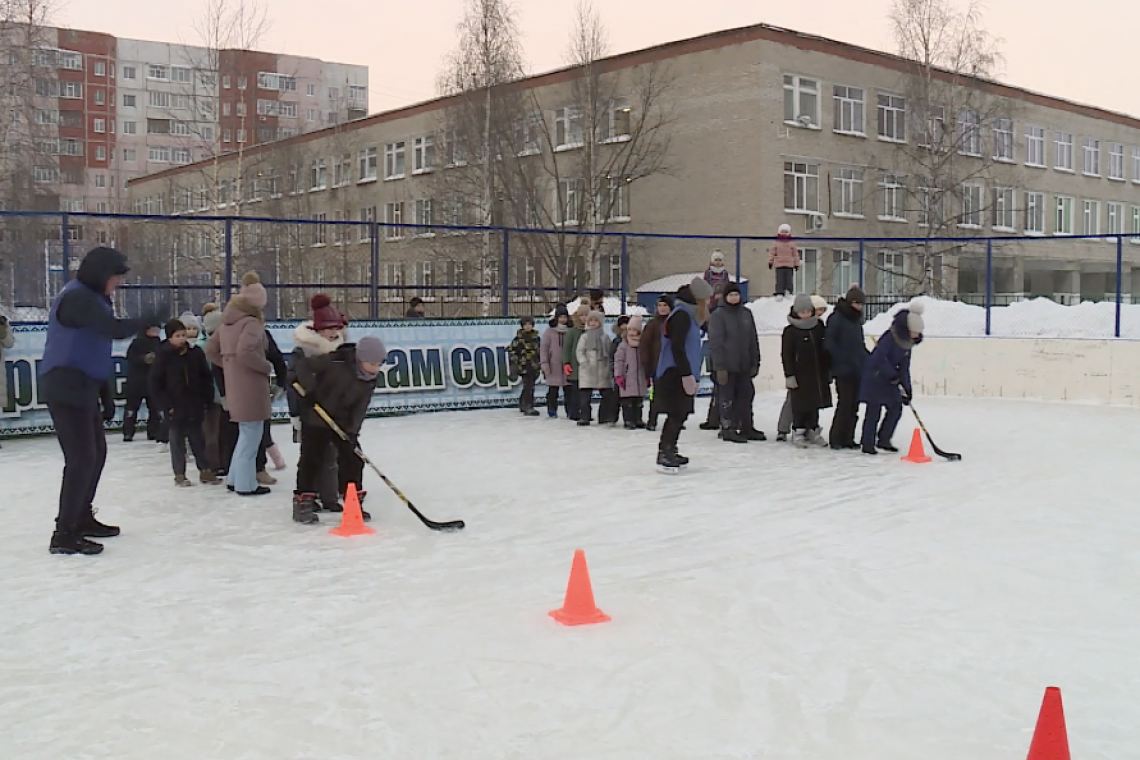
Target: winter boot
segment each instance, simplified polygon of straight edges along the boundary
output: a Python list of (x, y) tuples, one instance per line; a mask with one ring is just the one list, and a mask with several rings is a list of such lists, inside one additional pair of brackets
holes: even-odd
[(898, 453), (899, 449), (892, 444), (890, 441), (884, 443), (880, 441), (877, 445), (877, 448), (881, 450), (893, 453)]
[(199, 479), (202, 484), (211, 485), (219, 485), (223, 482), (221, 478), (217, 477), (213, 470), (208, 469), (200, 470)]
[(820, 447), (827, 447), (828, 445), (826, 440), (818, 429), (808, 430), (806, 434), (807, 439), (810, 444)]
[(184, 475), (175, 475), (175, 484), (180, 487), (190, 487), (194, 484)]
[(278, 481), (266, 471), (261, 471), (256, 474), (256, 481), (262, 485), (275, 485)]
[(751, 428), (743, 433), (749, 441), (756, 441), (763, 442), (768, 440), (764, 432)]
[(806, 430), (797, 430), (792, 432), (791, 441), (794, 447), (804, 449), (808, 448), (811, 444), (808, 439)]
[(528, 417), (539, 417), (540, 413), (532, 407), (530, 407), (524, 411), (524, 415)]
[(591, 425), (591, 421), (587, 419), (579, 419), (576, 424), (581, 427), (587, 427)]
[(861, 449), (862, 453), (868, 455), (877, 455), (878, 453), (875, 447), (871, 446), (862, 446)]
[(286, 462), (277, 445), (275, 444), (267, 448), (267, 454), (273, 463), (273, 468), (278, 471), (286, 469)]
[(779, 432), (775, 441), (783, 443), (788, 441), (788, 433)]
[(262, 496), (272, 493), (270, 488), (263, 486), (258, 486), (255, 490), (247, 492), (239, 492), (230, 487), (238, 496), (248, 497)]
[(50, 554), (67, 555), (80, 554), (90, 556), (96, 555), (102, 552), (104, 547), (100, 544), (89, 540), (81, 536), (65, 534), (57, 531), (52, 535), (49, 547)]
[(557, 410), (548, 409), (548, 417), (551, 419), (555, 419), (559, 416)]
[(718, 430), (717, 424), (709, 421), (705, 421), (699, 425), (699, 429), (706, 431)]
[(308, 525), (320, 523), (319, 517), (315, 514), (314, 504), (316, 499), (316, 495), (311, 493), (295, 493), (293, 497), (293, 521), (299, 523)]
[(121, 529), (117, 526), (104, 524), (97, 520), (95, 516), (95, 510), (89, 506), (87, 513), (80, 521), (77, 532), (79, 536), (87, 538), (105, 538), (114, 537), (120, 535)]
[(719, 436), (720, 439), (726, 442), (739, 443), (747, 443), (749, 439), (736, 430), (727, 427), (721, 429)]

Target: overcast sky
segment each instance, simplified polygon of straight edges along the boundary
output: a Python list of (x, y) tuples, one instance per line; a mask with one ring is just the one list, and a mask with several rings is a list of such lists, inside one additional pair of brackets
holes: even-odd
[[(452, 47), (463, 0), (268, 0), (273, 27), (260, 47), (269, 50), (370, 66), (371, 111), (383, 110), (432, 97), (442, 59)], [(1140, 90), (1132, 78), (1140, 5), (1136, 0), (991, 0), (986, 17), (990, 31), (1004, 40), (1005, 81), (1045, 93), (1140, 116)], [(881, 50), (893, 50), (887, 15), (891, 0), (790, 0), (763, 2), (752, 0), (596, 0), (609, 31), (612, 52), (618, 53), (732, 27), (769, 23)], [(60, 24), (124, 37), (196, 43), (191, 26), (201, 7), (199, 0), (174, 3), (149, 0), (69, 0), (59, 18)], [(529, 72), (536, 73), (563, 65), (574, 0), (515, 0)]]

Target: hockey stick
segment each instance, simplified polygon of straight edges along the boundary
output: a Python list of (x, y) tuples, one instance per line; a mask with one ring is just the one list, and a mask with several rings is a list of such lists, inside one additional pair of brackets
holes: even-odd
[(962, 457), (960, 454), (943, 451), (935, 444), (917, 411), (911, 402), (910, 408), (927, 439), (933, 451), (939, 456), (950, 461), (961, 461)]
[[(454, 531), (463, 529), (465, 525), (464, 521), (460, 520), (441, 522), (432, 521), (420, 512), (414, 505), (398, 488), (363, 452), (357, 444), (354, 448), (354, 453), (362, 462), (370, 467), (423, 524), (433, 530), (442, 531)], [(328, 414), (319, 404), (314, 403), (313, 408), (322, 419), (336, 435), (346, 442), (350, 442), (348, 435)], [(303, 397), (307, 394), (299, 383), (294, 383), (293, 388)]]

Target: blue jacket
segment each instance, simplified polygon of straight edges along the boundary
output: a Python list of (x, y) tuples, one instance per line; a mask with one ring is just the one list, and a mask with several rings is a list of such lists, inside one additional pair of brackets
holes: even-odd
[(911, 349), (922, 341), (922, 336), (911, 342), (907, 325), (909, 311), (904, 309), (895, 315), (890, 330), (880, 338), (865, 367), (860, 392), (860, 401), (868, 404), (888, 406), (901, 404), (900, 388), (913, 395), (910, 369), (911, 361)]
[(834, 377), (845, 380), (860, 381), (863, 375), (868, 355), (862, 325), (863, 315), (852, 307), (844, 298), (840, 298), (832, 314), (827, 321), (825, 333), (825, 348), (830, 358), (831, 372)]
[(669, 369), (677, 369), (682, 377), (691, 375), (699, 379), (702, 360), (702, 348), (701, 331), (697, 326), (692, 307), (678, 298), (671, 314), (667, 317), (663, 327), (662, 346), (655, 377), (661, 379)]

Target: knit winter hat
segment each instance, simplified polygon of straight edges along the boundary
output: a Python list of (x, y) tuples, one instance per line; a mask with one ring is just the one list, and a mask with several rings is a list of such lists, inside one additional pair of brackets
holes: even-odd
[(921, 302), (911, 302), (908, 307), (907, 328), (909, 331), (921, 334), (924, 333), (925, 326), (923, 317), (924, 307)]
[(828, 305), (827, 301), (822, 297), (818, 295), (814, 294), (810, 296), (813, 309), (827, 309)]
[(778, 229), (778, 237), (791, 237), (792, 231), (790, 225), (786, 224), (781, 224)]
[(255, 272), (249, 272), (242, 276), (242, 287), (239, 293), (244, 299), (257, 308), (262, 309), (267, 305), (268, 295), (258, 276)]
[(711, 255), (710, 259), (710, 263), (716, 266), (723, 266), (725, 262), (725, 258), (723, 253), (719, 250), (715, 250)]
[(379, 337), (372, 335), (366, 335), (360, 339), (356, 345), (356, 358), (358, 362), (365, 362), (382, 364), (386, 361), (387, 355), (387, 351), (384, 343)]
[(223, 312), (217, 308), (204, 314), (203, 321), (203, 329), (207, 336), (213, 335), (220, 327), (223, 321)]
[(731, 293), (741, 293), (741, 288), (740, 290), (739, 284), (733, 281), (730, 281), (724, 285), (723, 291), (723, 295), (726, 296)]
[(178, 319), (185, 327), (185, 329), (190, 330), (192, 329), (197, 330), (201, 330), (201, 324), (198, 318), (190, 312), (186, 310)]
[(170, 319), (165, 325), (164, 330), (166, 338), (170, 339), (175, 333), (180, 331), (185, 332), (187, 328), (185, 324), (180, 319)]
[(702, 277), (695, 277), (689, 285), (690, 292), (697, 301), (708, 300), (713, 294), (713, 287)]
[(866, 304), (866, 293), (857, 285), (853, 285), (849, 290), (845, 296), (845, 300), (850, 304)]
[(811, 297), (806, 294), (797, 294), (793, 302), (792, 312), (796, 313), (805, 312), (814, 312), (814, 306)]
[(626, 326), (627, 328), (627, 332), (641, 332), (643, 329), (643, 317), (640, 315), (634, 315), (629, 320)]
[(342, 313), (331, 304), (331, 300), (326, 294), (316, 294), (310, 301), (310, 306), (313, 316), (313, 330), (320, 331), (326, 329), (343, 329), (346, 325), (346, 321)]
[(605, 320), (605, 315), (600, 311), (590, 311), (587, 316), (587, 322), (594, 320), (604, 324)]

